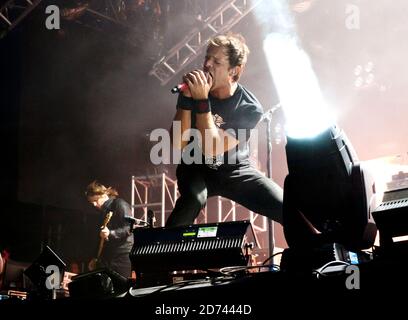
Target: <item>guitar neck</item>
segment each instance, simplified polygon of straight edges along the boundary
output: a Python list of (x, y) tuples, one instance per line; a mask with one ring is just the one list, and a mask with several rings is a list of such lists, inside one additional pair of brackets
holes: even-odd
[(99, 260), (103, 250), (105, 239), (101, 238), (99, 244), (97, 256), (98, 261)]
[[(106, 228), (113, 214), (111, 210), (110, 212), (106, 213), (108, 214), (106, 215), (102, 225), (101, 228), (102, 229)], [(97, 259), (98, 261), (102, 253), (105, 241), (105, 239), (104, 238), (100, 238), (100, 240), (97, 255)]]

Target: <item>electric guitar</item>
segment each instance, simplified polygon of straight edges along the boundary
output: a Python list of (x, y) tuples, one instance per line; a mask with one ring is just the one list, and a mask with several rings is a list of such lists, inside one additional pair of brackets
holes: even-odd
[[(100, 240), (99, 244), (96, 258), (92, 259), (88, 266), (88, 267), (91, 271), (97, 268), (98, 267), (100, 258), (103, 251), (104, 244), (106, 240), (105, 238), (100, 238)], [(110, 212), (107, 213), (104, 219), (103, 223), (101, 227), (101, 230), (105, 228), (108, 224), (110, 221), (113, 214), (111, 210)]]

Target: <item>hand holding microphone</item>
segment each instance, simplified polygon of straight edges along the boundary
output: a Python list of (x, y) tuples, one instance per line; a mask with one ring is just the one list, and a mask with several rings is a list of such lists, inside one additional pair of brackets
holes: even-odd
[(210, 73), (199, 70), (195, 70), (183, 76), (183, 83), (179, 84), (171, 89), (172, 94), (182, 92), (184, 96), (191, 97), (196, 100), (204, 99), (208, 99), (208, 93), (211, 88), (212, 84), (212, 77)]
[(195, 100), (203, 100), (208, 99), (208, 95), (212, 84), (212, 78), (209, 73), (206, 73), (202, 70), (196, 70), (191, 72), (186, 75), (185, 80), (190, 90), (192, 98)]
[(182, 109), (188, 111), (194, 111), (199, 114), (202, 113), (207, 113), (211, 112), (211, 108), (210, 103), (208, 99), (209, 92), (212, 86), (213, 82), (212, 77), (210, 73), (200, 70), (196, 70), (189, 73), (183, 77), (184, 83), (176, 87), (180, 89), (185, 88), (183, 93), (179, 94), (177, 104), (177, 109)]
[(188, 85), (184, 82), (182, 83), (181, 83), (175, 86), (171, 89), (171, 93), (175, 94), (176, 93), (180, 93), (185, 91), (188, 87)]
[(171, 89), (171, 93), (175, 94), (176, 93), (180, 93), (179, 97), (184, 97), (191, 98), (191, 93), (188, 85), (186, 82), (187, 73), (183, 77), (183, 82), (175, 86)]

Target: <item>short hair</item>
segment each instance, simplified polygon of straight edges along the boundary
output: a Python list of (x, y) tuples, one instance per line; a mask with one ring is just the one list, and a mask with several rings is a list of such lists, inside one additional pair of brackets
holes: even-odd
[[(245, 38), (240, 34), (228, 33), (224, 35), (218, 35), (209, 40), (208, 48), (209, 47), (213, 46), (217, 47), (221, 46), (221, 47), (225, 48), (225, 52), (228, 58), (231, 67), (239, 66), (243, 66), (246, 64), (249, 53), (250, 52), (248, 46), (246, 45)], [(235, 82), (240, 77), (237, 74), (234, 78)]]
[(105, 194), (109, 196), (110, 197), (117, 197), (118, 193), (114, 188), (110, 187), (106, 187), (102, 184), (95, 180), (88, 185), (86, 189), (85, 194), (88, 198), (94, 196), (100, 196)]

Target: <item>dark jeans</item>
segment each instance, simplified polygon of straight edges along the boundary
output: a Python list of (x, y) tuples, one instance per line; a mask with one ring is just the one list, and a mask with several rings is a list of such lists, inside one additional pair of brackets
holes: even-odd
[(222, 166), (216, 170), (209, 168), (204, 165), (198, 165), (194, 164), (190, 165), (180, 164), (177, 168), (177, 177), (180, 194), (173, 211), (166, 222), (166, 226), (176, 226), (192, 224), (202, 208), (206, 205), (207, 198), (218, 195), (234, 201), (246, 207), (247, 209), (265, 216), (279, 223), (282, 223), (282, 213), (283, 191), (281, 187), (248, 164), (226, 166)]
[(103, 262), (104, 266), (115, 271), (120, 274), (124, 277), (129, 278), (131, 275), (131, 262), (129, 257), (129, 253), (116, 253), (114, 256), (107, 258), (106, 257), (102, 259), (102, 264)]

